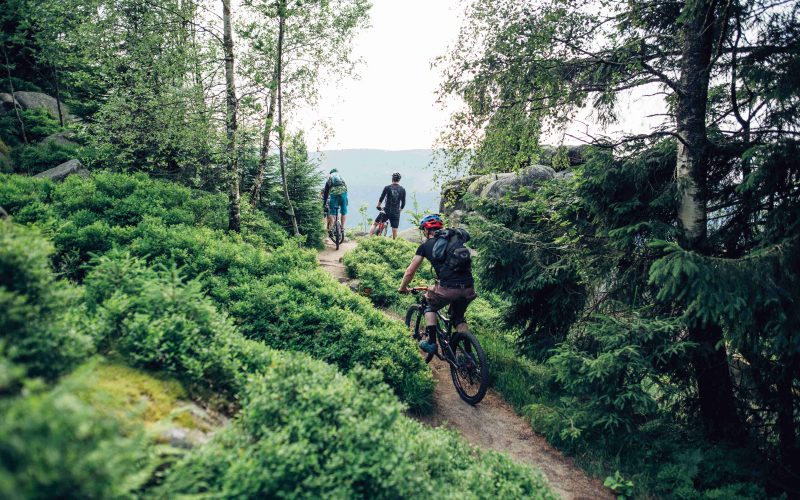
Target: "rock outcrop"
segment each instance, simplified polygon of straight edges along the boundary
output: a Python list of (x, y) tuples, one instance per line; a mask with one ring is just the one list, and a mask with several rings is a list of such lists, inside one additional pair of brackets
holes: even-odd
[(14, 93), (14, 97), (21, 108), (26, 110), (33, 109), (45, 109), (49, 114), (55, 118), (59, 118), (59, 104), (65, 121), (72, 118), (66, 105), (62, 102), (59, 103), (55, 98), (43, 93), (26, 91), (18, 91)]
[(54, 143), (61, 146), (78, 146), (78, 143), (73, 140), (75, 137), (75, 133), (69, 130), (65, 131), (57, 132), (46, 137), (39, 142), (42, 144)]
[(76, 159), (72, 159), (46, 171), (36, 174), (35, 177), (40, 178), (46, 178), (57, 182), (63, 180), (71, 175), (76, 174), (84, 176), (90, 173), (84, 168), (80, 161)]
[(11, 94), (7, 93), (0, 93), (0, 115), (2, 115), (13, 110), (15, 106), (18, 106), (18, 104)]
[(512, 198), (523, 189), (535, 189), (544, 182), (554, 179), (568, 179), (574, 174), (567, 170), (557, 171), (551, 166), (558, 154), (565, 154), (561, 157), (567, 160), (572, 167), (585, 163), (586, 146), (565, 146), (561, 152), (558, 148), (545, 146), (542, 155), (542, 164), (529, 166), (516, 172), (500, 173), (481, 175), (472, 175), (450, 181), (443, 185), (441, 193), (440, 213), (450, 216), (450, 224), (462, 219), (470, 213), (469, 198), (483, 198), (497, 200), (508, 197)]

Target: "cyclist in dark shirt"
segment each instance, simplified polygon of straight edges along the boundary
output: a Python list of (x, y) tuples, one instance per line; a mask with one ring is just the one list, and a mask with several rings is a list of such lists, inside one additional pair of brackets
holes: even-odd
[[(392, 230), (392, 238), (396, 239), (398, 230), (401, 211), (404, 209), (406, 201), (406, 194), (405, 190), (399, 183), (401, 176), (399, 173), (392, 173), (392, 183), (384, 187), (376, 208), (380, 211), (382, 210), (381, 205), (385, 199), (385, 205), (383, 209), (390, 223)], [(370, 236), (372, 236), (379, 222), (376, 219), (370, 231)]]
[(419, 345), (422, 350), (428, 353), (435, 353), (437, 349), (436, 336), (436, 311), (450, 304), (450, 316), (451, 322), (459, 332), (467, 332), (468, 328), (465, 318), (465, 312), (470, 302), (476, 298), (476, 294), (474, 290), (474, 280), (470, 268), (454, 271), (450, 269), (441, 262), (432, 259), (436, 231), (443, 228), (442, 220), (438, 214), (431, 214), (423, 218), (420, 223), (420, 228), (425, 234), (425, 242), (418, 247), (417, 251), (405, 273), (398, 292), (403, 293), (409, 293), (408, 286), (425, 258), (432, 264), (437, 276), (437, 284), (426, 292), (428, 308), (425, 312), (427, 340), (421, 341)]

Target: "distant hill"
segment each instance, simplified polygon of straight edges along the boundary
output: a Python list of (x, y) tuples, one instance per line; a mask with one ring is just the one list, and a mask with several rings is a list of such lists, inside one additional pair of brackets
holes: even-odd
[[(319, 163), (321, 171), (327, 175), (331, 168), (337, 168), (346, 180), (349, 190), (349, 210), (347, 226), (354, 228), (363, 223), (358, 209), (365, 202), (369, 208), (367, 214), (371, 220), (377, 213), (375, 206), (384, 186), (391, 182), (391, 173), (400, 172), (402, 176), (401, 184), (407, 191), (407, 209), (412, 208), (412, 195), (416, 196), (420, 209), (426, 211), (438, 211), (439, 201), (439, 191), (433, 186), (432, 149), (421, 149), (394, 151), (369, 149), (346, 149), (344, 150), (330, 150), (312, 154), (312, 158)], [(401, 218), (400, 230), (411, 226), (408, 213), (404, 212)]]

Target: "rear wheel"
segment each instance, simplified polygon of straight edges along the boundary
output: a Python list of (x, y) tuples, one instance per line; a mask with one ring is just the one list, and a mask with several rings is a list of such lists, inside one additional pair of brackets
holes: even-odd
[(461, 398), (473, 406), (483, 399), (488, 388), (489, 379), (488, 366), (485, 354), (477, 339), (469, 332), (459, 332), (453, 337), (451, 345), (455, 358), (455, 366), (451, 365), (451, 376), (455, 387)]
[(340, 221), (337, 216), (334, 228), (334, 242), (338, 251), (339, 247), (343, 240), (343, 229)]
[[(422, 308), (418, 303), (409, 307), (406, 313), (406, 317), (405, 321), (406, 325), (410, 329), (411, 335), (415, 342), (419, 342), (425, 338), (425, 327), (424, 312)], [(430, 362), (433, 358), (434, 354), (430, 354), (426, 353), (420, 349), (420, 351), (425, 357), (426, 364)]]

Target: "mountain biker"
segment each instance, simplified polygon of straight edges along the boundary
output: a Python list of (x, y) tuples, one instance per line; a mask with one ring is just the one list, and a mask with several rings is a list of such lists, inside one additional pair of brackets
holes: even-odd
[[(399, 183), (401, 176), (398, 172), (394, 172), (391, 177), (392, 183), (384, 187), (376, 208), (381, 211), (381, 204), (386, 200), (383, 210), (390, 223), (392, 230), (392, 238), (396, 240), (398, 231), (400, 215), (405, 206), (406, 198), (406, 194), (405, 190)], [(381, 220), (376, 219), (370, 231), (370, 236), (372, 236)]]
[(436, 241), (436, 232), (444, 228), (441, 217), (437, 214), (431, 214), (426, 216), (420, 221), (419, 228), (424, 232), (425, 242), (420, 245), (405, 273), (398, 291), (400, 293), (409, 293), (408, 286), (424, 259), (428, 259), (435, 271), (437, 278), (437, 282), (435, 286), (427, 291), (425, 297), (429, 306), (425, 312), (427, 340), (420, 341), (419, 345), (422, 350), (430, 354), (435, 353), (437, 349), (436, 337), (437, 319), (435, 312), (450, 304), (450, 317), (452, 324), (456, 326), (457, 332), (467, 332), (468, 328), (465, 318), (465, 313), (469, 303), (477, 297), (474, 288), (474, 281), (470, 266), (456, 270), (452, 269), (443, 261), (438, 261), (432, 258), (434, 245)]
[(336, 168), (332, 168), (329, 173), (323, 192), (323, 200), (324, 206), (328, 208), (327, 224), (328, 234), (331, 235), (331, 228), (333, 224), (335, 216), (341, 212), (341, 227), (345, 228), (348, 201), (347, 192), (347, 186), (344, 180)]

